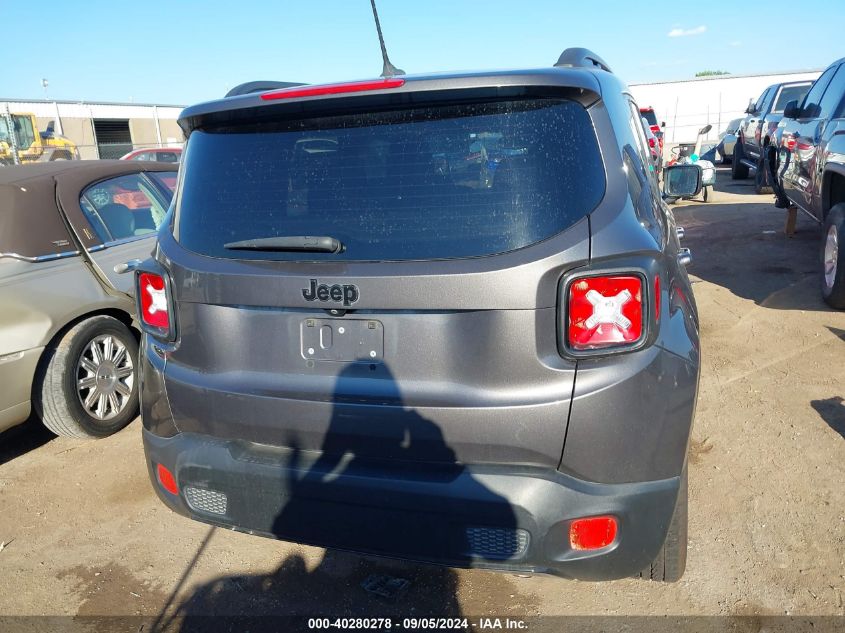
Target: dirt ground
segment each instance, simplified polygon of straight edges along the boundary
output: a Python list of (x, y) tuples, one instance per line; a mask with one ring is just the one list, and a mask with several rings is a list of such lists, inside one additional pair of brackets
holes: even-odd
[[(96, 442), (55, 439), (33, 423), (0, 435), (0, 574), (0, 615), (140, 615), (158, 619), (155, 625), (165, 628), (181, 615), (292, 613), (326, 616), (344, 614), (404, 617), (422, 614), (515, 617), (546, 615), (844, 615), (845, 580), (845, 384), (845, 313), (831, 311), (821, 302), (817, 277), (820, 228), (802, 216), (792, 240), (783, 235), (784, 213), (772, 206), (770, 196), (754, 196), (750, 180), (733, 184), (721, 169), (714, 202), (688, 202), (673, 207), (694, 258), (690, 269), (701, 318), (703, 357), (701, 388), (690, 456), (690, 541), (686, 576), (670, 585), (629, 580), (598, 584), (470, 570), (451, 570), (370, 559), (281, 543), (205, 526), (170, 513), (157, 499), (147, 478), (137, 420), (116, 436)], [(374, 572), (411, 579), (411, 588), (394, 602), (381, 601), (361, 589), (361, 581)]]

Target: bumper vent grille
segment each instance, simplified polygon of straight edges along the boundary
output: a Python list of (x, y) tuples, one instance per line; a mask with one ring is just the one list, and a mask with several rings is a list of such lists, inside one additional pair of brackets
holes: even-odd
[(227, 508), (227, 496), (223, 493), (210, 490), (193, 487), (184, 487), (184, 493), (189, 506), (194, 510), (207, 513), (221, 515), (225, 515)]
[(521, 559), (526, 555), (530, 540), (530, 535), (526, 530), (518, 529), (479, 527), (474, 527), (466, 529), (466, 534), (471, 556), (497, 560), (506, 560)]

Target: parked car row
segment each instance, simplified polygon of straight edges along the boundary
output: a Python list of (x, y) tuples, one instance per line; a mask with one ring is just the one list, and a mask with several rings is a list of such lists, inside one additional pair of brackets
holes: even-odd
[(811, 86), (799, 98), (793, 90), (790, 100), (783, 105), (783, 114), (773, 138), (763, 169), (775, 186), (778, 207), (795, 206), (824, 227), (820, 258), (822, 295), (829, 306), (845, 310), (845, 248), (839, 244), (845, 234), (845, 57), (831, 64)]
[(751, 101), (746, 111), (747, 116), (739, 123), (736, 133), (736, 142), (731, 160), (731, 175), (734, 180), (748, 178), (750, 172), (754, 171), (755, 181), (755, 191), (759, 194), (772, 192), (771, 183), (763, 164), (767, 153), (775, 147), (774, 139), (786, 105), (793, 100), (801, 101), (812, 85), (812, 81), (798, 81), (773, 84), (766, 88), (756, 101)]

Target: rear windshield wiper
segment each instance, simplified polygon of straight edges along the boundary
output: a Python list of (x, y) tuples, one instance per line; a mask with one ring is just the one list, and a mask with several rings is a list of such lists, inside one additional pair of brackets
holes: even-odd
[(275, 237), (242, 240), (224, 244), (224, 248), (234, 250), (246, 250), (288, 252), (312, 252), (339, 253), (344, 250), (344, 245), (337, 239), (327, 236), (279, 236)]

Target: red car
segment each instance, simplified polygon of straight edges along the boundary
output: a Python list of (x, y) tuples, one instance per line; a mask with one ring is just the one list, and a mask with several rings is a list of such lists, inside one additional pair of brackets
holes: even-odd
[(182, 152), (182, 148), (152, 148), (144, 149), (134, 150), (121, 157), (120, 160), (149, 161), (157, 162), (174, 163), (180, 162)]
[(654, 109), (651, 107), (640, 108), (641, 116), (646, 119), (652, 132), (658, 141), (661, 152), (662, 152), (664, 145), (664, 134), (662, 129), (665, 125), (665, 121), (659, 124)]

